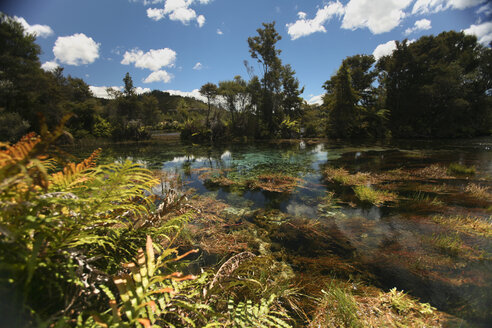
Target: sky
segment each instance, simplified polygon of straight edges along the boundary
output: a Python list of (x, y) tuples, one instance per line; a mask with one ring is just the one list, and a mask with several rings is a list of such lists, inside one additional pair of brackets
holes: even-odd
[(105, 97), (107, 87), (122, 88), (124, 75), (129, 72), (139, 93), (156, 89), (199, 98), (198, 89), (206, 83), (233, 79), (237, 74), (249, 80), (244, 60), (254, 67), (256, 74), (261, 75), (261, 67), (250, 57), (247, 38), (255, 35), (263, 23), (276, 22), (275, 28), (282, 38), (277, 44), (283, 63), (291, 65), (304, 89), (303, 97), (310, 103), (320, 102), (323, 93), (322, 84), (336, 72), (344, 58), (358, 54), (373, 54), (377, 58), (391, 53), (394, 48), (394, 40), (414, 40), (424, 35), (436, 35), (443, 31), (454, 30), (476, 35), (481, 44), (488, 45), (492, 40), (492, 2), (487, 0), (353, 0), (335, 1), (307, 0), (43, 0), (1, 0), (0, 11), (18, 20), (29, 33), (34, 33), (42, 50), (40, 58), (43, 69), (50, 70), (62, 66), (65, 74), (84, 79), (96, 96)]

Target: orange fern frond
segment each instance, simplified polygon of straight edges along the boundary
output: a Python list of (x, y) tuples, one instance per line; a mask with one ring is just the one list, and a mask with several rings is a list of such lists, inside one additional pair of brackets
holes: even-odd
[(58, 186), (66, 188), (86, 181), (90, 177), (80, 174), (83, 172), (94, 167), (95, 167), (97, 158), (98, 158), (101, 152), (100, 148), (94, 151), (89, 157), (81, 162), (76, 164), (72, 162), (67, 164), (62, 171), (52, 174), (52, 184)]
[(27, 158), (30, 154), (34, 147), (42, 140), (33, 132), (22, 137), (20, 141), (13, 145), (3, 144), (2, 145), (5, 149), (0, 151), (0, 168), (10, 164), (14, 164), (23, 160)]

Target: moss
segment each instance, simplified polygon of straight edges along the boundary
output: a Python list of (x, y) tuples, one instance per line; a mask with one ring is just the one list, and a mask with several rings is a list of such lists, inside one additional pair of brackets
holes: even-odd
[(376, 190), (370, 187), (364, 186), (355, 186), (353, 189), (357, 198), (362, 202), (369, 203), (378, 206), (386, 202), (394, 202), (397, 198), (397, 194), (387, 191)]
[(474, 166), (467, 167), (467, 166), (457, 163), (451, 163), (448, 168), (447, 173), (448, 171), (448, 174), (457, 176), (462, 175), (473, 175), (477, 172)]
[(342, 168), (334, 169), (336, 168), (327, 167), (323, 172), (325, 177), (328, 181), (336, 183), (344, 186), (348, 186), (365, 185), (373, 181), (373, 177), (368, 173), (358, 172), (354, 174), (350, 174), (346, 169)]

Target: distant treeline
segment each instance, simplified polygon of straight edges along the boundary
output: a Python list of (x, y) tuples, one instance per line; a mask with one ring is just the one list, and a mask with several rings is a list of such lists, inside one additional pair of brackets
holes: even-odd
[(73, 114), (66, 127), (76, 139), (101, 138), (140, 140), (150, 138), (150, 129), (180, 130), (182, 138), (196, 141), (247, 140), (262, 138), (334, 137), (340, 138), (389, 137), (465, 137), (490, 134), (492, 123), (492, 50), (479, 44), (475, 37), (452, 31), (433, 36), (425, 36), (414, 42), (396, 42), (396, 51), (376, 61), (372, 55), (357, 55), (346, 58), (336, 73), (323, 86), (326, 91), (322, 105), (308, 105), (300, 96), (303, 91), (292, 67), (282, 63), (276, 44), (281, 38), (275, 29), (275, 23), (263, 24), (256, 36), (248, 38), (249, 52), (256, 65), (243, 61), (250, 80), (237, 76), (230, 80), (204, 84), (200, 90), (207, 102), (178, 96), (155, 90), (149, 93), (137, 95), (130, 74), (123, 77), (124, 90), (108, 90), (112, 99), (97, 99), (82, 79), (63, 75), (62, 67), (48, 73), (42, 69), (39, 58), (40, 48), (35, 42), (35, 36), (27, 34), (19, 23), (2, 14), (0, 25), (0, 140), (16, 140), (28, 131), (39, 131), (41, 119), (54, 126), (67, 114)]

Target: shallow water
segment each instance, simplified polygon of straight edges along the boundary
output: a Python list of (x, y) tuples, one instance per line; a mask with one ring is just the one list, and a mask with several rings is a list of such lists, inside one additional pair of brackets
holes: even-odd
[[(335, 254), (350, 261), (362, 271), (370, 273), (374, 283), (385, 289), (396, 287), (419, 297), (439, 309), (481, 324), (492, 322), (492, 231), (488, 235), (453, 229), (445, 224), (437, 224), (432, 218), (439, 214), (446, 217), (460, 215), (491, 222), (491, 199), (479, 202), (466, 195), (465, 187), (471, 183), (492, 189), (492, 137), (471, 140), (421, 141), (394, 141), (390, 143), (348, 143), (297, 141), (271, 143), (267, 142), (244, 145), (226, 145), (215, 147), (182, 144), (176, 139), (155, 141), (148, 143), (104, 146), (102, 162), (131, 160), (141, 163), (151, 169), (180, 175), (187, 188), (193, 188), (196, 193), (212, 197), (228, 204), (234, 209), (248, 211), (261, 209), (278, 211), (286, 220), (301, 219), (317, 220), (326, 240), (286, 239), (279, 238), (278, 242), (295, 255), (317, 258), (326, 253)], [(322, 172), (325, 167), (343, 167), (351, 173), (359, 172), (381, 173), (396, 169), (409, 170), (420, 169), (436, 164), (446, 167), (452, 162), (476, 167), (477, 175), (447, 179), (427, 178), (397, 181), (387, 188), (398, 194), (399, 203), (376, 206), (357, 203), (349, 190), (343, 190), (327, 182)], [(272, 173), (301, 179), (293, 190), (282, 192), (212, 184), (206, 182), (207, 177), (225, 177), (232, 181), (241, 181)], [(458, 243), (456, 249), (439, 246), (442, 241)], [(89, 154), (90, 149), (76, 149), (80, 157)], [(331, 191), (336, 197), (330, 202), (328, 197)]]

